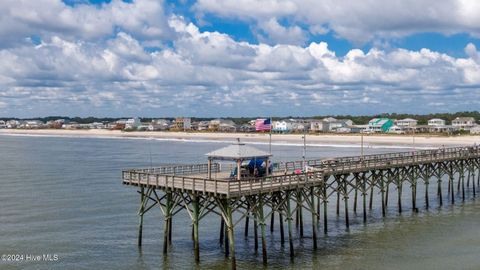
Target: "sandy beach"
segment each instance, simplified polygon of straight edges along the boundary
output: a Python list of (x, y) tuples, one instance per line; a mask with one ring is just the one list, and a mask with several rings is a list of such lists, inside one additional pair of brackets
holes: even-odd
[[(241, 141), (248, 142), (268, 142), (269, 138), (269, 134), (251, 133), (218, 133), (196, 132), (162, 132), (158, 131), (152, 132), (127, 132), (116, 130), (67, 130), (45, 129), (34, 130), (14, 129), (0, 129), (0, 135), (46, 136), (99, 137), (132, 138), (146, 138), (190, 140), (225, 141), (234, 141), (239, 137)], [(367, 134), (363, 136), (365, 145), (380, 146), (402, 146), (406, 147), (412, 146), (415, 139), (415, 145), (421, 147), (431, 147), (471, 145), (475, 143), (480, 143), (480, 136), (471, 136), (467, 135), (459, 136), (434, 136), (416, 135), (414, 139), (412, 135), (377, 135)], [(326, 135), (320, 134), (307, 134), (307, 143), (311, 144), (334, 145), (359, 145), (362, 137), (358, 134), (342, 134), (336, 135), (330, 134)], [(272, 134), (272, 143), (303, 143), (302, 134)]]

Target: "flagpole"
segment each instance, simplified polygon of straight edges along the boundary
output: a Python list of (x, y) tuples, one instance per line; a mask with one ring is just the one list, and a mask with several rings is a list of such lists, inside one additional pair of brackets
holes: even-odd
[(272, 119), (270, 116), (270, 126), (269, 141), (269, 151), (270, 155), (272, 153), (271, 148), (272, 135), (272, 131), (273, 125)]

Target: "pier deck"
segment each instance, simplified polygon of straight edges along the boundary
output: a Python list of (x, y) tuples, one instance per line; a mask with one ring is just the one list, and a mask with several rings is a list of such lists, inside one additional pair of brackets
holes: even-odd
[[(240, 221), (245, 220), (245, 237), (248, 237), (250, 220), (253, 220), (254, 246), (255, 251), (259, 246), (258, 228), (260, 231), (263, 263), (267, 263), (267, 244), (265, 231), (270, 217), (270, 231), (274, 230), (274, 218), (277, 213), (282, 245), (287, 237), (291, 259), (294, 260), (294, 242), (292, 222), (295, 218), (295, 229), (299, 230), (299, 238), (304, 237), (303, 229), (304, 211), (310, 214), (311, 236), (314, 251), (317, 247), (317, 230), (322, 219), (324, 234), (328, 232), (328, 204), (336, 205), (336, 214), (340, 216), (342, 204), (346, 229), (350, 226), (349, 212), (363, 211), (363, 222), (367, 223), (367, 212), (372, 211), (374, 195), (379, 197), (382, 216), (386, 217), (389, 196), (396, 195), (396, 202), (399, 214), (404, 210), (404, 188), (408, 187), (411, 193), (408, 197), (412, 211), (418, 213), (417, 200), (417, 187), (420, 183), (424, 187), (425, 209), (430, 208), (429, 185), (435, 185), (436, 193), (436, 200), (441, 207), (446, 199), (453, 205), (457, 199), (465, 202), (468, 193), (475, 197), (480, 181), (480, 146), (471, 146), (384, 154), (284, 162), (276, 163), (268, 176), (260, 177), (231, 177), (232, 167), (212, 162), (211, 158), (207, 164), (171, 165), (150, 168), (123, 170), (122, 175), (123, 184), (136, 187), (140, 197), (138, 245), (142, 245), (143, 215), (156, 206), (160, 207), (164, 220), (164, 242), (163, 251), (166, 255), (172, 244), (172, 219), (178, 212), (185, 210), (191, 218), (195, 260), (200, 262), (199, 235), (199, 221), (207, 215), (218, 215), (220, 219), (219, 245), (225, 247), (225, 255), (230, 256), (232, 269), (236, 268), (234, 229), (239, 226)], [(238, 159), (237, 169), (241, 167), (242, 160)], [(284, 222), (286, 222), (288, 234), (284, 232)], [(447, 184), (447, 193), (443, 190), (445, 186), (443, 182)]]
[(255, 194), (268, 193), (283, 190), (296, 189), (300, 187), (322, 185), (324, 176), (348, 174), (377, 170), (381, 170), (450, 161), (471, 159), (480, 157), (480, 147), (457, 147), (428, 150), (360, 156), (342, 157), (338, 158), (305, 160), (305, 164), (309, 171), (299, 173), (295, 173), (296, 170), (301, 170), (305, 168), (303, 161), (295, 161), (278, 163), (271, 176), (250, 178), (246, 178), (239, 181), (230, 176), (232, 168), (228, 166), (222, 167), (219, 163), (214, 164), (212, 171), (212, 177), (208, 179), (207, 164), (173, 165), (155, 168), (137, 169), (126, 170), (122, 172), (123, 183), (127, 185), (153, 187), (161, 189), (168, 189), (230, 197), (236, 197)]

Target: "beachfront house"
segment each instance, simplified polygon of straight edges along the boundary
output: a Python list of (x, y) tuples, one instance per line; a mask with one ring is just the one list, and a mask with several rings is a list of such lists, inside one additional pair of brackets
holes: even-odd
[(6, 122), (6, 128), (13, 129), (11, 128), (16, 128), (20, 126), (20, 122), (17, 120), (10, 120)]
[(249, 133), (257, 131), (255, 130), (255, 126), (253, 126), (249, 124), (245, 124), (241, 125), (238, 129), (238, 131), (243, 132)]
[(233, 120), (225, 119), (214, 119), (210, 121), (209, 122), (208, 129), (212, 131), (231, 132), (235, 132), (237, 128), (235, 122), (231, 121)]
[(433, 119), (428, 120), (428, 126), (444, 126), (446, 125), (446, 121), (442, 119), (437, 118), (433, 118)]
[(394, 125), (389, 128), (388, 133), (401, 134), (405, 134), (406, 130), (405, 132), (405, 127), (396, 125)]
[(211, 121), (201, 121), (197, 123), (197, 130), (200, 131), (204, 131), (208, 130), (208, 129), (210, 122)]
[(414, 119), (410, 118), (407, 118), (399, 120), (396, 121), (396, 125), (399, 127), (412, 127), (417, 125), (418, 121)]
[(38, 120), (26, 120), (19, 126), (22, 128), (30, 129), (34, 129), (43, 128), (44, 127), (44, 123), (42, 121)]
[(480, 134), (480, 126), (478, 125), (476, 126), (475, 126), (471, 128), (470, 129), (470, 134), (476, 134), (476, 135)]
[(475, 119), (472, 117), (457, 117), (452, 121), (452, 125), (453, 127), (457, 127), (460, 130), (468, 130), (474, 126), (475, 124)]
[(329, 127), (329, 123), (322, 120), (314, 120), (310, 122), (310, 130), (313, 132), (327, 132)]
[(6, 122), (2, 120), (0, 120), (0, 129), (2, 129), (6, 128)]
[(382, 132), (386, 132), (393, 126), (393, 122), (391, 119), (385, 118), (373, 118), (375, 119), (370, 120), (367, 127), (366, 132), (373, 133)]
[(174, 122), (172, 126), (172, 129), (179, 131), (191, 130), (192, 127), (191, 122), (191, 118), (185, 117), (177, 117)]
[(166, 119), (153, 119), (149, 125), (148, 124), (147, 130), (152, 131), (161, 131), (169, 129), (170, 121)]
[(272, 131), (275, 132), (279, 132), (283, 133), (291, 131), (292, 127), (292, 122), (288, 120), (281, 120), (279, 121), (273, 121), (272, 126)]
[(137, 129), (140, 125), (141, 123), (139, 118), (137, 117), (133, 117), (135, 118), (128, 119), (126, 120), (125, 125), (125, 129)]

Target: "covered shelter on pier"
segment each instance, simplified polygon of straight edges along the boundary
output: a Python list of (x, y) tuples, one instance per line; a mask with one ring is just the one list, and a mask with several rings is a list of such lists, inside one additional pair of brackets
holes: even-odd
[(268, 176), (270, 172), (270, 157), (273, 156), (269, 153), (244, 144), (238, 139), (237, 143), (221, 148), (206, 154), (208, 158), (208, 179), (211, 179), (211, 169), (213, 161), (232, 161), (236, 163), (236, 179), (241, 180), (243, 175), (244, 176), (249, 174), (242, 173), (242, 165), (243, 161), (252, 160), (264, 160), (265, 164), (265, 175)]

